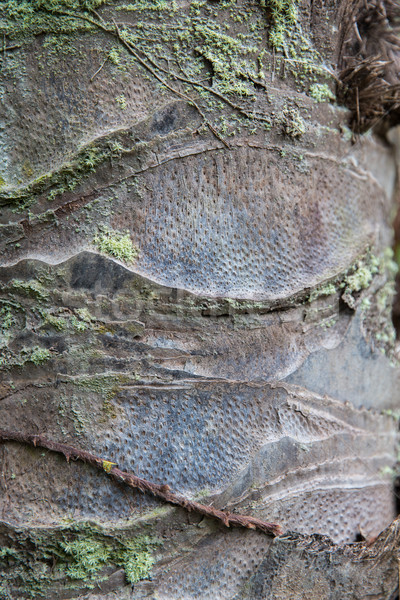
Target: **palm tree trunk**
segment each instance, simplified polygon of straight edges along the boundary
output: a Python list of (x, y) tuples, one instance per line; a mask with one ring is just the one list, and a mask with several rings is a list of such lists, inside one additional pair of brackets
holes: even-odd
[(0, 598), (128, 598), (248, 600), (396, 598), (398, 579), (397, 551), (399, 540), (394, 483), (397, 455), (399, 374), (395, 332), (391, 318), (395, 280), (392, 223), (396, 210), (396, 135), (398, 91), (393, 69), (398, 57), (397, 8), (390, 2), (355, 3), (233, 0), (198, 2), (67, 0), (6, 1), (0, 4), (3, 129), (1, 133), (0, 200), (1, 211), (0, 382)]

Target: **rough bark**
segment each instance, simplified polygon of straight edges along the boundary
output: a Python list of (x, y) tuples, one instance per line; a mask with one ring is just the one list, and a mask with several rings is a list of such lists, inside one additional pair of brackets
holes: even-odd
[[(391, 315), (395, 270), (391, 248), (396, 196), (396, 151), (382, 132), (396, 122), (397, 83), (389, 83), (383, 115), (375, 105), (359, 117), (360, 106), (338, 80), (339, 70), (364, 68), (368, 43), (358, 47), (350, 35), (345, 7), (338, 2), (185, 2), (178, 3), (41, 0), (30, 2), (0, 2), (0, 24), (5, 35), (2, 54), (4, 130), (0, 142), (4, 163), (0, 171), (1, 315), (0, 430), (18, 432), (1, 446), (0, 594), (7, 598), (74, 598), (128, 598), (249, 600), (395, 598), (398, 582), (398, 528), (393, 487), (397, 451), (399, 371)], [(172, 495), (231, 514), (281, 524), (285, 534), (274, 539), (259, 531), (226, 528), (223, 524), (119, 484), (80, 461), (67, 463), (53, 453), (16, 442), (47, 438), (47, 446), (66, 444), (106, 460), (106, 470), (128, 471)], [(349, 123), (360, 129), (379, 120), (379, 133), (353, 138)], [(393, 53), (396, 17), (390, 10), (383, 26)], [(333, 102), (336, 88), (353, 113)]]

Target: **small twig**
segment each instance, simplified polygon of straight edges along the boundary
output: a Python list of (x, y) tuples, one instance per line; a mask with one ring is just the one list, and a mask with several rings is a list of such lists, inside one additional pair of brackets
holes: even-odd
[(363, 45), (363, 40), (359, 32), (358, 25), (356, 20), (354, 20), (353, 25), (356, 36), (359, 42)]
[(101, 65), (98, 69), (90, 79), (90, 82), (92, 82), (97, 75), (102, 69), (106, 63), (109, 57), (107, 56)]
[(355, 90), (356, 92), (356, 113), (358, 127), (360, 124), (360, 116), (359, 97), (359, 90), (357, 86)]
[(281, 527), (275, 523), (265, 522), (253, 517), (221, 511), (210, 506), (200, 504), (173, 493), (168, 485), (156, 484), (119, 469), (111, 462), (88, 452), (66, 444), (51, 441), (41, 435), (29, 434), (14, 431), (0, 430), (0, 443), (11, 441), (27, 444), (31, 446), (44, 448), (53, 452), (64, 455), (67, 461), (74, 460), (79, 460), (92, 466), (104, 472), (116, 482), (122, 482), (132, 488), (151, 495), (170, 504), (184, 508), (189, 512), (193, 511), (206, 517), (213, 518), (223, 523), (226, 527), (237, 526), (260, 531), (269, 535), (277, 536), (282, 533)]
[(95, 15), (98, 19), (104, 23), (105, 22), (101, 15), (93, 8), (90, 8), (90, 12)]
[(5, 46), (3, 49), (4, 54), (5, 53), (13, 50), (22, 48), (22, 45), (20, 45), (16, 44), (16, 45), (9, 46)]

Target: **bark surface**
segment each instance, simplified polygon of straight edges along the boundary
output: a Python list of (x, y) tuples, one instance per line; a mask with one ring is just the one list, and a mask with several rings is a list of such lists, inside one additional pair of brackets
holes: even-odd
[[(396, 208), (396, 149), (382, 134), (388, 124), (375, 108), (361, 121), (353, 95), (348, 103), (354, 114), (334, 103), (339, 61), (343, 61), (343, 47), (355, 56), (344, 65), (355, 69), (359, 49), (349, 33), (346, 9), (338, 2), (164, 1), (35, 0), (31, 2), (0, 2), (0, 26), (5, 35), (2, 54), (2, 112), (0, 187), (0, 365), (2, 376), (0, 384), (0, 598), (145, 598), (172, 600), (394, 599), (397, 593), (399, 528), (393, 486), (397, 457), (399, 368), (391, 315), (396, 267), (392, 250), (392, 223)], [(231, 514), (237, 524), (243, 514), (258, 522), (277, 522), (285, 532), (277, 538), (243, 528), (230, 528), (208, 516), (164, 503), (169, 496)], [(20, 442), (46, 439), (45, 448), (72, 446), (95, 457), (87, 465)], [(123, 471), (157, 484), (158, 498), (115, 482)], [(354, 137), (346, 125), (380, 118), (380, 133)], [(385, 27), (390, 29), (391, 52), (395, 52), (395, 15), (388, 11)], [(386, 89), (386, 113), (397, 98)], [(352, 28), (362, 38), (370, 30)], [(362, 62), (369, 46), (360, 49)]]

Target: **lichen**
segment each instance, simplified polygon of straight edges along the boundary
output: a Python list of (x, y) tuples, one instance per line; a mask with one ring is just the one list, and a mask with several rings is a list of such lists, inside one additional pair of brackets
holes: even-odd
[(347, 272), (346, 272), (340, 287), (343, 289), (342, 298), (348, 305), (350, 308), (355, 309), (355, 294), (363, 290), (367, 289), (370, 285), (374, 276), (382, 269), (382, 265), (386, 258), (379, 259), (370, 251), (368, 251), (365, 256), (357, 260)]
[(335, 284), (331, 282), (324, 285), (318, 287), (311, 292), (308, 298), (308, 302), (311, 303), (318, 298), (322, 296), (329, 296), (334, 294), (337, 292), (337, 288)]
[(137, 248), (133, 244), (131, 239), (129, 233), (123, 233), (109, 228), (103, 227), (94, 238), (93, 242), (99, 251), (119, 260), (127, 264), (132, 264), (138, 256), (139, 252)]

